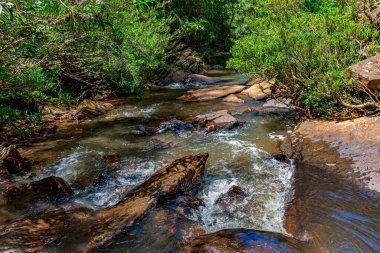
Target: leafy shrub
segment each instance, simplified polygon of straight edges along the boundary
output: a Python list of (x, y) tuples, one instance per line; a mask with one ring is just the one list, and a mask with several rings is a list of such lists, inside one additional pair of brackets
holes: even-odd
[(369, 97), (361, 97), (362, 93), (358, 93), (354, 83), (349, 79), (345, 77), (344, 70), (349, 66), (365, 58), (363, 48), (379, 44), (379, 32), (373, 28), (359, 21), (357, 2), (327, 1), (313, 1), (307, 0), (303, 3), (295, 3), (291, 1), (273, 1), (267, 0), (256, 3), (260, 8), (253, 8), (254, 12), (252, 16), (244, 19), (245, 25), (251, 32), (247, 34), (242, 34), (235, 44), (232, 49), (233, 58), (228, 63), (229, 67), (238, 69), (250, 75), (261, 75), (269, 78), (276, 77), (282, 85), (282, 89), (287, 92), (287, 96), (292, 97), (296, 104), (318, 115), (330, 116), (342, 109), (339, 100), (346, 97), (359, 103), (364, 102)]

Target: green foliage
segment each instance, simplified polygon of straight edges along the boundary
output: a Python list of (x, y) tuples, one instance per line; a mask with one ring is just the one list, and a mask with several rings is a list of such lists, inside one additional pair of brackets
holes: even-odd
[(11, 124), (15, 122), (18, 118), (20, 115), (20, 111), (16, 109), (11, 108), (7, 106), (0, 105), (0, 126), (3, 124)]
[(296, 3), (284, 0), (279, 1), (264, 0), (256, 1), (250, 9), (253, 13), (243, 21), (250, 34), (237, 34), (238, 38), (232, 49), (233, 58), (228, 63), (229, 67), (238, 69), (250, 75), (261, 75), (269, 78), (276, 77), (287, 91), (286, 95), (292, 97), (297, 104), (319, 115), (330, 115), (340, 109), (339, 99), (346, 96), (359, 98), (358, 104), (362, 99), (352, 87), (355, 86), (350, 79), (344, 77), (344, 70), (349, 66), (363, 59), (364, 48), (369, 48), (369, 44), (374, 49), (379, 46), (379, 32), (372, 27), (358, 20), (358, 6), (356, 2), (329, 1), (317, 1), (307, 0), (303, 3)]

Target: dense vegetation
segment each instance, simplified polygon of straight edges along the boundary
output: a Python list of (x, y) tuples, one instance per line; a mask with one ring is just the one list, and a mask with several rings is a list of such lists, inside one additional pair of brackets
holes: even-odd
[(15, 0), (0, 2), (0, 125), (20, 123), (19, 119), (36, 124), (40, 121), (42, 106), (48, 104), (57, 105), (74, 104), (84, 98), (93, 98), (109, 91), (115, 96), (141, 94), (147, 81), (160, 80), (173, 63), (167, 60), (167, 54), (177, 43), (182, 43), (197, 51), (205, 59), (215, 51), (231, 51), (233, 55), (227, 65), (250, 75), (257, 75), (279, 79), (281, 94), (291, 97), (296, 105), (303, 108), (311, 115), (331, 115), (349, 109), (339, 101), (345, 101), (350, 104), (360, 104), (370, 101), (377, 101), (377, 94), (370, 94), (343, 73), (346, 68), (357, 61), (380, 52), (379, 21), (366, 13), (377, 1), (315, 0), (294, 1), (290, 0), (196, 0), (190, 1), (170, 0)]
[(228, 65), (251, 75), (265, 76), (269, 78), (275, 77), (280, 83), (281, 94), (293, 99), (294, 104), (304, 108), (310, 116), (333, 116), (342, 112), (351, 110), (356, 105), (360, 105), (371, 101), (378, 102), (375, 94), (371, 94), (362, 86), (346, 75), (346, 68), (359, 61), (380, 52), (379, 21), (370, 16), (370, 10), (376, 1), (312, 0), (297, 1), (285, 0), (257, 0), (253, 1), (243, 1), (241, 18), (236, 21), (236, 33), (237, 39), (231, 50), (233, 55)]

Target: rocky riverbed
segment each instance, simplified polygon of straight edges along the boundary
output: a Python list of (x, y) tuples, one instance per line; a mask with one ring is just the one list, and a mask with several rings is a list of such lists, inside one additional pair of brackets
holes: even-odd
[(248, 80), (234, 72), (215, 70), (203, 76), (194, 76), (194, 85), (176, 83), (159, 90), (147, 92), (142, 100), (119, 100), (108, 103), (86, 101), (77, 108), (50, 108), (50, 120), (58, 123), (56, 133), (23, 147), (9, 146), (2, 150), (0, 217), (0, 250), (7, 252), (226, 252), (338, 252), (349, 250), (355, 252), (375, 252), (379, 250), (379, 159), (378, 118), (364, 118), (342, 122), (307, 121), (299, 124), (296, 118), (297, 112), (285, 99), (268, 99), (274, 80), (255, 79)]

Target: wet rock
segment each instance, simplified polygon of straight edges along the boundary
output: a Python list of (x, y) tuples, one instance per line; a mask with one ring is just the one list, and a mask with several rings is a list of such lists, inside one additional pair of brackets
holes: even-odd
[(247, 195), (241, 187), (235, 185), (233, 186), (228, 190), (227, 194), (230, 196), (234, 196), (236, 195), (241, 196), (243, 197)]
[[(340, 177), (347, 177), (352, 183), (380, 193), (380, 173), (379, 169), (380, 159), (380, 117), (363, 117), (357, 119), (339, 122), (327, 121), (305, 121), (301, 123), (290, 137), (290, 141), (293, 152), (292, 158), (297, 158), (298, 162), (327, 170), (335, 173)], [(336, 148), (341, 156), (331, 155)], [(351, 165), (347, 166), (345, 159), (352, 160)]]
[(212, 234), (207, 234), (198, 236), (182, 247), (180, 251), (182, 253), (233, 253), (273, 252), (281, 253), (286, 252), (297, 252), (300, 243), (296, 240), (281, 234), (253, 230), (233, 229), (228, 230), (222, 230)]
[(115, 108), (112, 104), (105, 102), (97, 101), (85, 100), (78, 106), (76, 114), (74, 115), (74, 119), (82, 120), (85, 119), (91, 119), (104, 114), (109, 111)]
[(21, 174), (26, 172), (30, 170), (31, 168), (26, 159), (22, 158), (16, 147), (17, 146), (11, 145), (10, 146), (2, 148), (0, 154), (0, 170), (5, 170), (9, 172), (7, 173), (14, 174)]
[(194, 101), (205, 101), (212, 100), (230, 95), (231, 94), (239, 93), (245, 89), (245, 86), (239, 85), (233, 85), (229, 86), (225, 86), (211, 87), (195, 90), (189, 91), (185, 94), (178, 98), (178, 99), (189, 102)]
[(242, 99), (233, 94), (232, 94), (230, 95), (229, 95), (222, 100), (223, 102), (234, 103), (242, 103), (246, 102)]
[(40, 180), (27, 183), (23, 184), (19, 186), (13, 185), (9, 187), (5, 190), (5, 195), (9, 203), (10, 202), (18, 201), (22, 200), (28, 202), (38, 201), (39, 200), (48, 198), (51, 199), (61, 197), (69, 197), (75, 194), (73, 191), (62, 178), (52, 176)]
[(206, 233), (206, 231), (204, 229), (195, 227), (190, 227), (184, 231), (183, 239), (183, 243), (186, 244), (192, 243), (191, 242), (192, 240), (202, 235), (205, 235)]
[(121, 161), (121, 160), (118, 155), (112, 154), (110, 155), (105, 155), (101, 157), (101, 161), (102, 165), (108, 168), (109, 169), (114, 169), (118, 167), (120, 165)]
[(143, 217), (150, 211), (156, 207), (161, 205), (166, 201), (183, 194), (194, 194), (199, 186), (204, 173), (206, 162), (209, 154), (204, 153), (196, 155), (184, 157), (175, 161), (171, 164), (159, 170), (148, 179), (128, 192), (116, 205), (100, 211), (94, 212), (81, 208), (75, 208), (46, 211), (16, 220), (4, 227), (0, 233), (0, 251), (19, 252), (36, 252), (42, 250), (60, 238), (64, 236), (67, 231), (75, 225), (80, 224), (84, 226), (83, 230), (90, 234), (90, 241), (85, 247), (84, 252), (93, 252), (101, 250), (111, 242), (113, 238), (132, 226), (135, 222)]
[(354, 75), (358, 77), (361, 82), (371, 90), (374, 91), (380, 90), (380, 54), (378, 54), (374, 56), (363, 61), (359, 62), (352, 66), (347, 69), (352, 72)]
[(156, 133), (157, 131), (157, 129), (153, 127), (146, 127), (142, 125), (136, 125), (138, 126), (134, 126), (131, 130), (131, 134), (132, 134), (136, 136), (150, 136)]
[(161, 124), (157, 131), (157, 133), (164, 133), (170, 131), (170, 132), (183, 131), (194, 131), (195, 129), (193, 125), (188, 123), (183, 122), (175, 118), (174, 118), (169, 121), (165, 122), (164, 122)]
[(88, 210), (69, 207), (62, 208), (58, 208), (51, 210), (43, 210), (37, 215), (33, 214), (23, 218), (14, 221), (0, 230), (0, 252), (21, 252), (25, 253), (40, 252), (44, 247), (53, 243), (64, 236), (74, 224), (79, 224), (89, 218), (90, 211)]
[(200, 199), (190, 196), (180, 196), (175, 200), (175, 204), (178, 206), (184, 207), (186, 208), (197, 209), (201, 206), (204, 206), (204, 202)]
[(247, 89), (241, 92), (240, 94), (243, 95), (247, 96), (255, 100), (261, 100), (268, 97), (272, 94), (273, 87), (276, 81), (277, 80), (273, 79), (269, 81), (264, 81), (258, 84), (253, 85)]
[(209, 154), (197, 154), (199, 155), (185, 157), (175, 161), (170, 165), (163, 168), (158, 171), (147, 180), (128, 193), (118, 204), (111, 208), (106, 210), (100, 211), (96, 216), (95, 226), (93, 230), (93, 238), (88, 246), (86, 251), (92, 251), (109, 243), (112, 238), (123, 229), (132, 226), (136, 220), (140, 218), (155, 207), (161, 204), (167, 200), (181, 194), (194, 193), (199, 185), (203, 176), (206, 162)]
[(208, 128), (208, 132), (215, 131), (219, 129), (226, 129), (230, 130), (234, 128), (243, 124), (243, 123), (238, 120), (227, 111), (229, 110), (223, 110), (219, 111), (201, 115), (196, 116), (192, 123), (195, 124)]
[(242, 188), (238, 186), (234, 185), (226, 192), (228, 193), (221, 194), (217, 200), (214, 202), (217, 204), (226, 212), (228, 213), (232, 213), (236, 211), (235, 205), (242, 203), (247, 196), (248, 196)]

